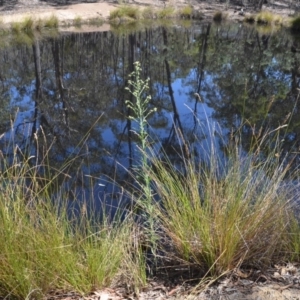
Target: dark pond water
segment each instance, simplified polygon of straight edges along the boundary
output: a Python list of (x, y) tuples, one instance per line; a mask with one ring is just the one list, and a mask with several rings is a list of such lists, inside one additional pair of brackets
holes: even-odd
[[(118, 181), (129, 180), (126, 169), (135, 165), (139, 154), (135, 143), (136, 137), (133, 132), (137, 125), (128, 119), (130, 112), (124, 102), (132, 97), (125, 89), (129, 75), (133, 70), (133, 62), (140, 61), (143, 69), (142, 78), (150, 78), (150, 93), (152, 97), (149, 107), (158, 109), (149, 119), (149, 130), (154, 146), (161, 147), (175, 160), (182, 141), (189, 143), (199, 157), (208, 155), (212, 137), (222, 153), (222, 144), (229, 142), (229, 135), (237, 130), (243, 134), (242, 147), (247, 153), (254, 136), (262, 126), (274, 129), (284, 124), (289, 125), (279, 132), (284, 140), (283, 146), (285, 151), (298, 150), (300, 123), (299, 113), (300, 47), (299, 39), (284, 30), (264, 33), (252, 27), (230, 24), (196, 24), (186, 28), (182, 26), (150, 28), (128, 34), (109, 32), (63, 34), (57, 38), (36, 39), (33, 44), (7, 44), (0, 49), (0, 131), (1, 135), (0, 146), (4, 156), (11, 157), (13, 145), (42, 163), (45, 153), (52, 167), (59, 169), (65, 166), (64, 173), (72, 176), (60, 176), (71, 197), (99, 198), (112, 199), (112, 186), (107, 183), (105, 178), (110, 177)], [(240, 129), (242, 120), (247, 121)], [(178, 140), (178, 131), (182, 137)]]

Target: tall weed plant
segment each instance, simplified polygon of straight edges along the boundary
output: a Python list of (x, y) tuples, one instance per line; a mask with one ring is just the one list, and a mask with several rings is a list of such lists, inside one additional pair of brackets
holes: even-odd
[(130, 110), (130, 114), (129, 118), (137, 125), (135, 130), (133, 130), (135, 135), (137, 136), (140, 159), (139, 165), (135, 166), (135, 174), (137, 183), (141, 190), (142, 194), (137, 202), (138, 206), (138, 213), (143, 217), (145, 222), (145, 227), (148, 232), (146, 240), (151, 249), (154, 254), (156, 245), (156, 233), (154, 213), (153, 196), (150, 179), (147, 173), (143, 172), (149, 168), (147, 152), (149, 148), (149, 136), (147, 130), (148, 122), (147, 124), (147, 119), (152, 113), (156, 111), (156, 108), (151, 108), (149, 107), (151, 96), (146, 94), (149, 88), (149, 78), (144, 81), (141, 77), (141, 71), (142, 71), (140, 62), (134, 62), (134, 71), (129, 76), (127, 91), (133, 95), (133, 102), (129, 100), (126, 101), (126, 105)]

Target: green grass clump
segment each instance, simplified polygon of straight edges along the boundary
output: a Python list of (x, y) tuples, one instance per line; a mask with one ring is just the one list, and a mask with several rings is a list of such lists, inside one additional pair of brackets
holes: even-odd
[(273, 14), (271, 12), (267, 11), (263, 11), (259, 13), (256, 17), (256, 22), (259, 24), (271, 24), (273, 21)]
[(42, 19), (38, 19), (35, 23), (35, 30), (39, 32), (43, 32), (42, 31), (44, 28), (44, 21)]
[(156, 11), (153, 7), (149, 6), (145, 8), (144, 8), (142, 12), (141, 13), (142, 17), (147, 20), (148, 19), (154, 19), (156, 16)]
[(179, 14), (181, 18), (188, 19), (192, 18), (193, 11), (193, 7), (191, 6), (186, 6), (184, 7), (179, 10)]
[(22, 29), (21, 28), (21, 24), (18, 22), (12, 22), (11, 25), (11, 29), (12, 33), (16, 34), (20, 33)]
[[(118, 278), (125, 277), (135, 286), (145, 284), (145, 274), (144, 257), (140, 250), (139, 241), (135, 239), (136, 226), (129, 216), (121, 222), (116, 216), (113, 223), (108, 223), (104, 215), (102, 220), (95, 215), (87, 214), (85, 202), (81, 202), (81, 208), (80, 213), (74, 214), (67, 208), (67, 195), (60, 189), (56, 178), (62, 174), (52, 175), (58, 170), (50, 170), (48, 175), (49, 165), (32, 165), (33, 157), (27, 159), (23, 156), (16, 158), (9, 165), (2, 156), (1, 158), (0, 189), (0, 266), (0, 297), (23, 299), (46, 299), (48, 293), (53, 290), (74, 291), (80, 294), (89, 293), (97, 289), (109, 286), (113, 281), (117, 282)], [(46, 170), (43, 176), (39, 173), (41, 169)]]
[(28, 32), (33, 31), (34, 29), (34, 23), (35, 23), (32, 17), (26, 17), (21, 23), (21, 27), (23, 31)]
[(51, 17), (45, 20), (40, 20), (42, 19), (35, 20), (31, 17), (26, 17), (23, 21), (19, 22), (13, 22), (11, 25), (11, 29), (12, 33), (16, 34), (25, 33), (30, 35), (34, 35), (35, 32), (39, 32), (43, 31), (44, 28), (51, 29), (57, 29), (58, 27), (58, 20), (55, 16), (51, 16)]
[(157, 12), (157, 18), (160, 19), (164, 19), (173, 18), (175, 15), (175, 9), (172, 7), (164, 7), (166, 8), (159, 9)]
[(139, 19), (140, 15), (140, 13), (139, 8), (131, 6), (128, 6), (124, 5), (110, 12), (109, 20), (120, 19), (128, 18), (131, 19), (135, 20)]
[(226, 15), (220, 11), (217, 11), (213, 16), (213, 20), (216, 22), (220, 22), (226, 19)]
[(12, 203), (7, 203), (8, 199), (1, 196), (0, 205), (0, 222), (1, 226), (0, 245), (1, 256), (0, 261), (1, 266), (0, 277), (0, 296), (11, 295), (23, 300), (29, 295), (35, 294), (36, 298), (41, 298), (52, 289), (75, 290), (81, 294), (91, 292), (93, 288), (99, 288), (108, 286), (121, 270), (126, 255), (126, 250), (130, 236), (130, 227), (125, 224), (116, 228), (110, 228), (104, 224), (93, 227), (89, 222), (85, 222), (84, 227), (80, 225), (72, 226), (65, 211), (58, 213), (56, 208), (47, 203), (42, 203), (27, 205), (23, 199), (9, 199)]
[(78, 17), (74, 18), (73, 23), (74, 26), (78, 28), (81, 27), (82, 23), (82, 18), (80, 16), (76, 16)]
[(51, 16), (47, 19), (44, 22), (44, 27), (49, 28), (58, 28), (59, 24), (59, 21), (57, 17), (53, 15)]
[[(198, 269), (203, 276), (212, 276), (216, 278), (241, 266), (248, 267), (263, 267), (281, 260), (289, 260), (296, 251), (299, 260), (300, 230), (290, 207), (290, 202), (297, 189), (293, 187), (283, 188), (284, 178), (290, 167), (277, 160), (274, 164), (275, 152), (270, 154), (265, 160), (258, 162), (256, 156), (251, 154), (247, 157), (242, 157), (236, 152), (237, 146), (234, 151), (229, 152), (229, 159), (225, 162), (220, 159), (213, 148), (208, 164), (189, 159), (182, 158), (182, 165), (175, 167), (166, 157), (162, 158), (155, 155), (151, 158), (152, 169), (147, 173), (153, 183), (154, 192), (159, 196), (160, 202), (155, 213), (160, 223), (160, 228), (165, 236), (162, 244), (167, 260), (179, 263)], [(293, 241), (291, 244), (291, 236), (293, 232)]]
[(256, 21), (258, 24), (265, 25), (269, 25), (273, 24), (276, 25), (282, 25), (283, 21), (283, 18), (280, 16), (272, 13), (268, 11), (261, 11), (256, 17)]
[(11, 23), (10, 28), (10, 32), (13, 33), (13, 37), (12, 41), (17, 44), (22, 44), (24, 43), (30, 45), (33, 43), (34, 39), (42, 35), (45, 36), (50, 36), (55, 37), (59, 31), (57, 31), (58, 25), (58, 19), (52, 16), (48, 19), (44, 20), (39, 19), (35, 20), (30, 17), (26, 18), (21, 22), (15, 22)]
[(218, 11), (213, 15), (213, 20), (219, 22), (222, 20), (222, 12)]
[(279, 26), (283, 25), (283, 17), (279, 15), (275, 15), (273, 19), (273, 24), (277, 26)]

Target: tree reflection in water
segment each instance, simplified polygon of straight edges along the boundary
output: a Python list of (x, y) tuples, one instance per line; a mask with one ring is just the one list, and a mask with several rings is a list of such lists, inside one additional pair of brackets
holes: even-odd
[(186, 28), (178, 26), (171, 28), (164, 27), (150, 28), (126, 35), (107, 32), (63, 34), (56, 39), (35, 40), (32, 45), (10, 45), (0, 49), (1, 68), (0, 75), (0, 111), (1, 149), (8, 158), (12, 153), (12, 144), (18, 145), (21, 152), (33, 155), (41, 162), (46, 158), (42, 156), (46, 154), (52, 168), (57, 169), (66, 164), (65, 172), (72, 176), (66, 184), (66, 176), (60, 176), (60, 183), (81, 195), (84, 190), (88, 198), (102, 197), (105, 193), (114, 194), (117, 202), (120, 191), (105, 182), (107, 178), (123, 183), (131, 180), (126, 171), (134, 164), (139, 154), (135, 143), (134, 124), (127, 118), (130, 113), (124, 102), (131, 97), (125, 90), (128, 78), (133, 69), (133, 62), (139, 60), (143, 67), (143, 78), (150, 78), (151, 107), (156, 107), (157, 111), (149, 120), (149, 130), (153, 140), (153, 146), (159, 152), (163, 148), (175, 163), (180, 162), (179, 152), (188, 158), (192, 154), (199, 158), (205, 157), (204, 152), (209, 150), (214, 133), (208, 128), (220, 128), (215, 136), (221, 153), (224, 144), (228, 143), (230, 133), (242, 132), (242, 147), (247, 152), (265, 128), (273, 129), (285, 124), (289, 125), (279, 133), (286, 139), (283, 146), (285, 153), (299, 148), (299, 121), (297, 117), (299, 106), (298, 100), (300, 57), (298, 51), (290, 51), (297, 42), (297, 37), (291, 36), (283, 30), (273, 34), (259, 34), (254, 28), (231, 24), (221, 25), (199, 24)]

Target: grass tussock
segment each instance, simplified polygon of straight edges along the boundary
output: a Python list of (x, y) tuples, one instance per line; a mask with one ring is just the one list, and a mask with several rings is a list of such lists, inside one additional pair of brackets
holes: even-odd
[(213, 15), (213, 19), (215, 22), (219, 22), (223, 21), (227, 18), (226, 14), (225, 14), (220, 11), (218, 11)]
[[(7, 297), (19, 299), (42, 299), (52, 290), (75, 291), (81, 295), (102, 287), (106, 287), (122, 278), (129, 278), (135, 286), (144, 284), (145, 272), (144, 259), (140, 249), (139, 242), (135, 238), (136, 227), (129, 217), (121, 222), (116, 216), (113, 223), (108, 223), (104, 215), (101, 221), (96, 215), (92, 216), (87, 214), (83, 202), (80, 214), (71, 212), (68, 208), (66, 195), (58, 187), (56, 183), (56, 176), (48, 176), (40, 174), (40, 170), (50, 168), (49, 166), (38, 164), (32, 165), (33, 156), (27, 159), (24, 155), (21, 159), (17, 158), (10, 164), (6, 163), (5, 158), (1, 157), (0, 187), (1, 191), (0, 198), (0, 297)], [(137, 253), (133, 258), (132, 253)]]
[(186, 6), (180, 9), (179, 12), (179, 16), (184, 19), (191, 19), (193, 15), (193, 7), (189, 5), (187, 6)]
[(273, 24), (277, 26), (279, 26), (283, 25), (283, 17), (279, 15), (275, 15), (273, 19)]
[(256, 22), (259, 24), (271, 24), (273, 20), (273, 14), (271, 12), (267, 11), (263, 11), (259, 13), (256, 17)]
[(138, 8), (124, 5), (119, 8), (111, 12), (109, 17), (110, 23), (114, 24), (125, 23), (135, 21), (139, 19), (146, 20), (161, 19), (159, 20), (165, 19), (169, 19), (179, 17), (183, 19), (202, 19), (203, 17), (202, 13), (194, 10), (192, 6), (189, 5), (179, 9), (175, 9), (174, 7), (168, 6), (163, 8), (157, 9), (151, 6), (149, 6), (140, 11)]
[(11, 29), (12, 33), (16, 34), (21, 32), (21, 24), (17, 22), (12, 22), (11, 25)]
[(82, 26), (82, 22), (83, 22), (81, 17), (79, 16), (77, 16), (73, 21), (73, 25), (78, 28), (80, 28)]
[(172, 6), (167, 6), (167, 7), (160, 9), (157, 11), (157, 18), (160, 19), (166, 19), (175, 17), (175, 8), (171, 7)]
[(13, 22), (11, 25), (11, 29), (13, 33), (17, 33), (24, 32), (29, 33), (33, 32), (34, 28), (34, 23), (35, 23), (33, 18), (31, 17), (25, 17), (23, 21), (19, 22)]
[(262, 25), (273, 25), (271, 24), (278, 25), (282, 25), (283, 23), (283, 18), (280, 16), (276, 14), (274, 14), (268, 11), (261, 11), (258, 15), (257, 13), (256, 20), (257, 24)]
[(21, 30), (22, 30), (26, 32), (32, 31), (34, 28), (34, 24), (35, 22), (32, 17), (26, 17), (21, 23)]
[(130, 6), (126, 5), (122, 5), (122, 6), (110, 12), (109, 20), (112, 21), (117, 20), (115, 19), (134, 20), (138, 20), (140, 17), (140, 11), (138, 7)]
[(13, 22), (11, 25), (11, 32), (15, 34), (17, 34), (24, 33), (33, 35), (36, 32), (41, 32), (45, 29), (57, 29), (59, 24), (57, 17), (53, 16), (52, 16), (47, 19), (44, 20), (38, 19), (37, 20), (31, 17), (26, 17), (23, 21), (19, 22)]
[(300, 237), (299, 224), (296, 220), (291, 208), (291, 194), (295, 196), (296, 188), (284, 186), (284, 178), (289, 170), (290, 165), (278, 161), (274, 162), (275, 152), (270, 154), (267, 159), (258, 162), (256, 155), (244, 157), (241, 153), (237, 153), (235, 147), (234, 151), (228, 152), (230, 157), (226, 162), (218, 156), (213, 149), (208, 163), (201, 162), (197, 163), (192, 159), (182, 159), (183, 165), (175, 167), (166, 157), (162, 159), (154, 155), (151, 159), (152, 168), (147, 173), (153, 183), (153, 188), (161, 202), (156, 207), (156, 214), (160, 223), (160, 227), (165, 235), (162, 247), (168, 260), (200, 270), (203, 276), (208, 275), (216, 278), (241, 266), (246, 267), (264, 267), (281, 260), (299, 259), (299, 247)]
[(157, 16), (157, 15), (156, 11), (154, 7), (148, 6), (149, 7), (145, 7), (141, 13), (142, 18), (146, 20), (150, 20), (156, 18)]
[(44, 27), (47, 28), (56, 28), (54, 29), (58, 28), (59, 24), (59, 21), (57, 17), (53, 15), (51, 16), (44, 21)]

